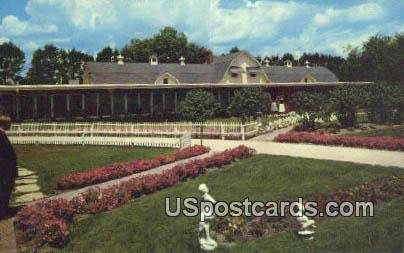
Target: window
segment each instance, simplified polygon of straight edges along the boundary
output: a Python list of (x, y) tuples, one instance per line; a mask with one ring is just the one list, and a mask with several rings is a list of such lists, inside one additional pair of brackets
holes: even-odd
[(168, 84), (168, 78), (164, 78), (163, 80), (163, 84)]
[(255, 72), (250, 72), (250, 77), (251, 77), (255, 78), (257, 75), (257, 73)]
[(232, 71), (231, 76), (232, 77), (234, 78), (238, 76), (238, 74), (237, 73), (233, 73)]

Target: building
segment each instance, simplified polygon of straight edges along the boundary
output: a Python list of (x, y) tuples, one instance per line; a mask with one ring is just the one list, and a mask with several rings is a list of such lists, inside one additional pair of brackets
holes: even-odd
[(0, 86), (0, 104), (6, 108), (15, 121), (45, 121), (53, 120), (57, 121), (76, 120), (123, 120), (127, 119), (148, 120), (152, 118), (165, 119), (174, 118), (179, 112), (179, 103), (189, 89), (202, 88), (213, 93), (220, 100), (224, 114), (234, 90), (244, 87), (262, 87), (265, 91), (270, 93), (273, 99), (281, 97), (287, 102), (292, 94), (301, 90), (327, 90), (338, 85), (351, 84), (362, 84), (351, 82), (347, 83), (339, 82), (334, 73), (324, 67), (292, 66), (291, 61), (286, 61), (284, 66), (269, 66), (268, 62), (261, 64), (246, 51), (215, 57), (210, 55), (206, 64), (187, 64), (185, 59), (181, 57), (178, 63), (160, 64), (156, 56), (152, 56), (149, 63), (125, 63), (122, 57), (118, 57), (118, 62), (86, 62), (82, 84), (75, 83), (58, 85), (28, 85)]

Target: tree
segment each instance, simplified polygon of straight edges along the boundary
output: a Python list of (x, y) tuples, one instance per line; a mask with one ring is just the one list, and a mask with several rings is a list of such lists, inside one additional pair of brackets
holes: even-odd
[(292, 103), (293, 107), (298, 114), (302, 117), (300, 124), (300, 128), (303, 130), (307, 130), (312, 131), (316, 128), (315, 124), (315, 120), (323, 118), (329, 118), (327, 113), (325, 102), (326, 98), (324, 94), (313, 92), (302, 91), (295, 94), (292, 98)]
[(356, 118), (356, 114), (359, 107), (364, 105), (365, 97), (366, 93), (364, 91), (363, 87), (358, 87), (346, 85), (338, 87), (331, 91), (329, 100), (330, 104), (331, 110), (336, 113), (336, 115), (341, 124), (342, 127), (355, 127), (357, 122)]
[(119, 52), (116, 48), (115, 50), (113, 49), (109, 46), (108, 46), (104, 48), (99, 52), (97, 53), (96, 60), (98, 62), (111, 62), (113, 56), (116, 61), (116, 59), (119, 54)]
[(368, 41), (364, 42), (361, 48), (349, 48), (349, 54), (347, 60), (343, 65), (341, 78), (342, 80), (351, 81), (385, 81), (393, 84), (400, 83), (404, 86), (404, 73), (402, 70), (404, 59), (404, 33), (393, 36), (382, 36), (378, 35), (370, 37)]
[(311, 66), (322, 66), (326, 67), (336, 74), (338, 78), (341, 78), (341, 70), (343, 63), (344, 65), (345, 60), (344, 58), (337, 56), (323, 54), (315, 53), (305, 53), (299, 58), (298, 63), (300, 66), (304, 66), (306, 62), (306, 61), (310, 62)]
[[(219, 104), (214, 96), (210, 93), (206, 91), (199, 89), (195, 89), (197, 90), (192, 90), (187, 93), (184, 99), (180, 104), (180, 111), (182, 116), (187, 120), (194, 122), (202, 123), (213, 117), (218, 110)], [(203, 131), (203, 126), (201, 123), (200, 128), (201, 145), (202, 145)]]
[(11, 42), (7, 42), (0, 45), (0, 84), (12, 84), (16, 83), (18, 75), (23, 68), (25, 61), (25, 56), (22, 50), (15, 45)]
[(229, 51), (230, 55), (232, 53), (234, 53), (240, 52), (240, 49), (239, 48), (235, 46), (236, 47), (231, 48)]
[(124, 60), (128, 62), (147, 62), (149, 61), (149, 57), (153, 54), (151, 46), (151, 40), (149, 39), (139, 40), (141, 39), (132, 39), (130, 43), (124, 46), (122, 50), (122, 55), (124, 56)]
[(366, 107), (368, 110), (368, 115), (371, 122), (382, 124), (391, 123), (396, 123), (400, 124), (402, 120), (401, 116), (403, 112), (404, 106), (404, 87), (383, 82), (379, 82), (374, 84), (373, 84), (368, 88), (368, 92), (366, 95)]
[(143, 39), (134, 39), (128, 44), (123, 47), (122, 54), (127, 62), (148, 62), (151, 55), (156, 54), (160, 63), (178, 63), (180, 57), (182, 56), (186, 58), (186, 62), (191, 63), (205, 63), (208, 50), (194, 43), (189, 43), (185, 34), (177, 31), (177, 30), (171, 27), (166, 27), (158, 31), (160, 32), (151, 38)]
[(51, 44), (49, 44), (44, 46), (44, 49), (40, 48), (35, 51), (31, 63), (31, 67), (27, 74), (27, 78), (31, 83), (40, 84), (56, 84), (67, 83), (68, 79), (68, 74), (66, 70), (66, 67), (68, 63), (67, 53), (64, 49), (60, 49)]
[(255, 116), (257, 112), (265, 113), (269, 111), (271, 102), (271, 98), (269, 94), (265, 93), (261, 88), (247, 87), (248, 88), (243, 88), (239, 90), (236, 90), (230, 102), (229, 110), (232, 115), (235, 116), (241, 117), (243, 123), (249, 118)]
[(67, 52), (67, 63), (66, 61), (67, 66), (66, 66), (68, 78), (71, 79), (76, 79), (81, 77), (83, 73), (84, 69), (84, 63), (87, 62), (94, 61), (93, 57), (92, 56), (76, 50), (72, 49)]

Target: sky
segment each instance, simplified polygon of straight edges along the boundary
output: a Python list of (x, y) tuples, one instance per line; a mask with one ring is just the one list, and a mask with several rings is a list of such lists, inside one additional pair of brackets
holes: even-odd
[(189, 40), (211, 49), (216, 54), (226, 53), (233, 45), (259, 56), (282, 54), (288, 52), (298, 56), (305, 52), (318, 52), (346, 56), (348, 46), (359, 46), (371, 36), (376, 34), (389, 35), (404, 31), (404, 0), (370, 0), (366, 1), (350, 0), (309, 0), (303, 1), (261, 0), (94, 0), (0, 0), (0, 43), (10, 41), (16, 44), (25, 52), (28, 64), (34, 50), (48, 43), (67, 49), (75, 48), (93, 55), (107, 45), (120, 49), (133, 38), (144, 38), (152, 36), (165, 26), (172, 26), (186, 34)]

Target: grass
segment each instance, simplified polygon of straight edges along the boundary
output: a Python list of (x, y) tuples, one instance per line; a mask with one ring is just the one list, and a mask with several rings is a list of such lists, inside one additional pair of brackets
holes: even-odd
[[(350, 163), (265, 155), (257, 155), (252, 158), (239, 162), (162, 191), (138, 199), (126, 205), (111, 211), (87, 217), (71, 225), (71, 241), (63, 250), (43, 249), (43, 251), (66, 252), (200, 252), (196, 233), (198, 217), (189, 218), (183, 216), (172, 218), (165, 216), (165, 197), (200, 197), (197, 188), (200, 183), (207, 183), (215, 200), (240, 201), (247, 197), (251, 200), (269, 201), (291, 199), (316, 193), (332, 191), (391, 175), (402, 175), (404, 171), (400, 169)], [(318, 224), (316, 240), (312, 242), (301, 241), (291, 232), (282, 233), (272, 237), (251, 241), (239, 242), (235, 247), (229, 248), (220, 247), (216, 252), (361, 252), (384, 252), (398, 250), (402, 241), (404, 217), (402, 212), (404, 205), (404, 199), (400, 199), (377, 206), (375, 218), (335, 218)]]
[(174, 149), (162, 148), (120, 147), (98, 146), (45, 146), (15, 145), (19, 165), (28, 169), (36, 172), (39, 178), (38, 182), (42, 192), (47, 195), (55, 192), (57, 179), (62, 176), (72, 172), (84, 171), (93, 168), (116, 162), (129, 161), (131, 160), (152, 158), (156, 156), (171, 153)]
[(371, 136), (369, 137), (376, 136), (386, 136), (399, 137), (404, 138), (404, 126), (398, 126), (394, 127), (388, 127), (380, 129), (371, 130), (367, 131), (359, 132), (348, 133), (347, 135), (361, 136)]

